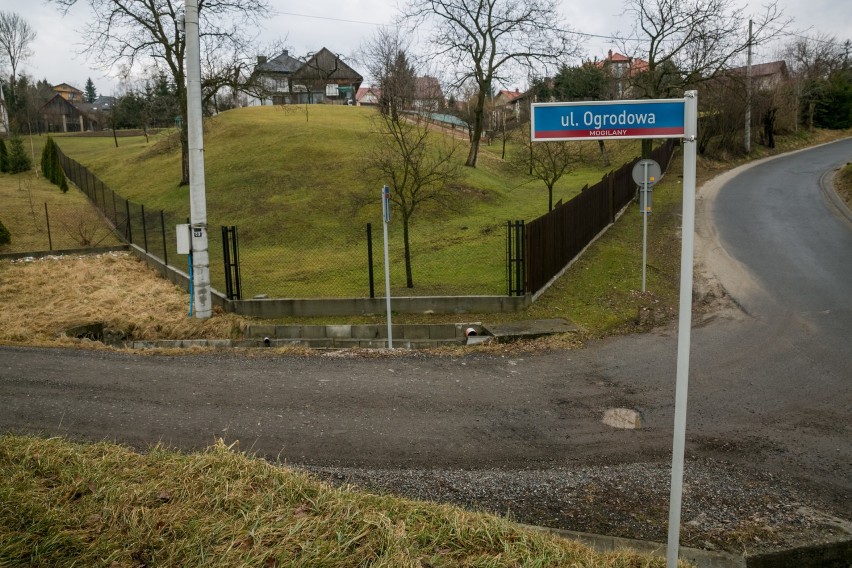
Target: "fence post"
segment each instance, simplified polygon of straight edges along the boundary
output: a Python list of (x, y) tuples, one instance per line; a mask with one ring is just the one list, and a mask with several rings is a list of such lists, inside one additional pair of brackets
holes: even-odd
[(526, 291), (526, 282), (525, 267), (526, 259), (524, 258), (525, 244), (525, 229), (524, 220), (516, 221), (516, 234), (515, 238), (516, 242), (516, 279), (518, 296), (523, 295)]
[(367, 233), (368, 261), (369, 296), (371, 298), (375, 298), (374, 283), (373, 251), (372, 236), (371, 223), (367, 223), (366, 229)]
[(507, 294), (512, 297), (512, 267), (511, 263), (512, 257), (511, 253), (512, 249), (511, 240), (511, 221), (507, 221), (507, 226), (506, 257), (506, 266), (507, 288)]
[(165, 225), (164, 218), (164, 214), (163, 210), (160, 210), (161, 229), (162, 233), (163, 251), (163, 255), (164, 265), (168, 266), (167, 246)]
[(232, 260), (234, 268), (235, 299), (242, 299), (241, 282), (241, 278), (239, 256), (238, 231), (236, 226), (232, 226), (233, 240), (233, 249)]
[(145, 215), (144, 204), (140, 205), (141, 209), (142, 223), (143, 236), (144, 248), (146, 255), (148, 252), (148, 248), (147, 229)]
[(46, 201), (44, 204), (46, 221), (47, 225), (47, 230), (49, 245), (49, 250), (52, 251), (52, 241), (50, 229), (50, 225), (48, 211), (48, 205)]
[(125, 234), (128, 243), (132, 244), (132, 234), (130, 214), (130, 204), (129, 200), (125, 200), (126, 223)]
[(227, 226), (221, 226), (223, 253), (224, 274), (225, 280), (225, 287), (226, 297), (229, 301), (233, 299), (233, 285), (231, 275), (231, 266), (229, 244), (229, 234)]
[(117, 213), (117, 209), (115, 196), (115, 192), (111, 190), (112, 195), (113, 213), (113, 222), (114, 226), (117, 226), (118, 222)]

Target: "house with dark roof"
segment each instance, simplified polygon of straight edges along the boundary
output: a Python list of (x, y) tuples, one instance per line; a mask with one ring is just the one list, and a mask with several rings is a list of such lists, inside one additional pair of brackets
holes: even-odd
[(57, 92), (52, 98), (39, 109), (39, 120), (41, 130), (45, 132), (80, 132), (99, 129), (101, 121), (91, 105), (81, 102), (72, 102), (66, 99), (61, 92)]
[(264, 57), (259, 57), (253, 73), (256, 83), (259, 87), (258, 95), (249, 104), (259, 105), (280, 104), (355, 104), (356, 94), (364, 78), (338, 56), (325, 47), (304, 59), (293, 58), (286, 49), (276, 57), (268, 60)]
[[(790, 77), (787, 65), (785, 61), (775, 61), (766, 63), (753, 64), (751, 72), (752, 80), (752, 85), (755, 90), (772, 89), (786, 82)], [(728, 75), (747, 77), (748, 68), (745, 66), (730, 69)]]

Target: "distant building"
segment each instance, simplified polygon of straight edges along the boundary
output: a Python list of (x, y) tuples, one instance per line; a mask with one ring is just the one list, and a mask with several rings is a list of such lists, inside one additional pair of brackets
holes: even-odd
[(606, 59), (595, 61), (593, 64), (608, 71), (613, 81), (613, 95), (617, 98), (628, 98), (632, 96), (631, 79), (643, 72), (647, 71), (649, 67), (648, 62), (640, 58), (629, 57), (620, 53), (609, 50)]
[(268, 60), (260, 55), (252, 75), (257, 86), (257, 92), (249, 100), (249, 106), (276, 104), (355, 104), (357, 92), (363, 81), (363, 77), (334, 53), (324, 47), (304, 60), (290, 56), (287, 49), (276, 57)]
[[(751, 71), (752, 81), (752, 85), (755, 90), (772, 89), (786, 82), (790, 76), (786, 62), (782, 61), (775, 61), (766, 63), (754, 64)], [(726, 74), (745, 78), (749, 69), (745, 66), (730, 69)]]
[(375, 106), (379, 105), (381, 97), (381, 89), (374, 86), (368, 87), (360, 87), (356, 93), (356, 105), (361, 106)]
[(40, 129), (45, 132), (80, 132), (100, 129), (101, 121), (91, 105), (81, 102), (72, 102), (66, 99), (61, 93), (57, 93), (39, 109), (39, 115)]
[(53, 90), (57, 93), (64, 99), (72, 103), (81, 103), (85, 100), (83, 91), (80, 90), (66, 83), (63, 83), (58, 85), (53, 86)]

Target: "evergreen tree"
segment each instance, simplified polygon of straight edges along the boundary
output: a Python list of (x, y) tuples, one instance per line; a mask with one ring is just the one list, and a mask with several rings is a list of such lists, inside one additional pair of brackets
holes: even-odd
[(41, 169), (42, 173), (46, 179), (51, 180), (53, 179), (53, 158), (54, 142), (52, 138), (48, 136), (42, 152), (41, 161)]
[(7, 159), (8, 161), (8, 172), (14, 174), (29, 171), (32, 167), (31, 160), (24, 147), (23, 141), (19, 136), (14, 136), (10, 141), (10, 148)]
[(8, 158), (6, 145), (4, 139), (0, 137), (0, 173), (8, 173)]
[(88, 78), (84, 88), (85, 98), (85, 102), (90, 104), (94, 102), (97, 98), (97, 94), (96, 89), (91, 79), (92, 78)]
[(11, 243), (11, 237), (10, 233), (6, 227), (0, 221), (0, 245), (9, 244)]

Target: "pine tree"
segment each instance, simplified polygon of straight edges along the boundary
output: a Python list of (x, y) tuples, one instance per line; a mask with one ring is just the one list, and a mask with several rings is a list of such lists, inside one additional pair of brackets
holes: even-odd
[(53, 162), (54, 148), (54, 141), (49, 135), (44, 146), (41, 158), (41, 170), (44, 177), (49, 180), (53, 181), (53, 170), (54, 166)]
[(14, 174), (29, 171), (32, 167), (31, 160), (24, 147), (23, 140), (19, 137), (15, 136), (10, 141), (10, 148), (7, 159), (8, 163), (8, 172)]
[(11, 237), (10, 233), (6, 227), (0, 221), (0, 245), (9, 244), (11, 243)]
[(96, 100), (97, 96), (96, 89), (91, 79), (92, 78), (88, 78), (84, 88), (85, 94), (85, 102), (91, 104)]
[(0, 137), (0, 173), (8, 173), (8, 158), (6, 145), (4, 140)]

